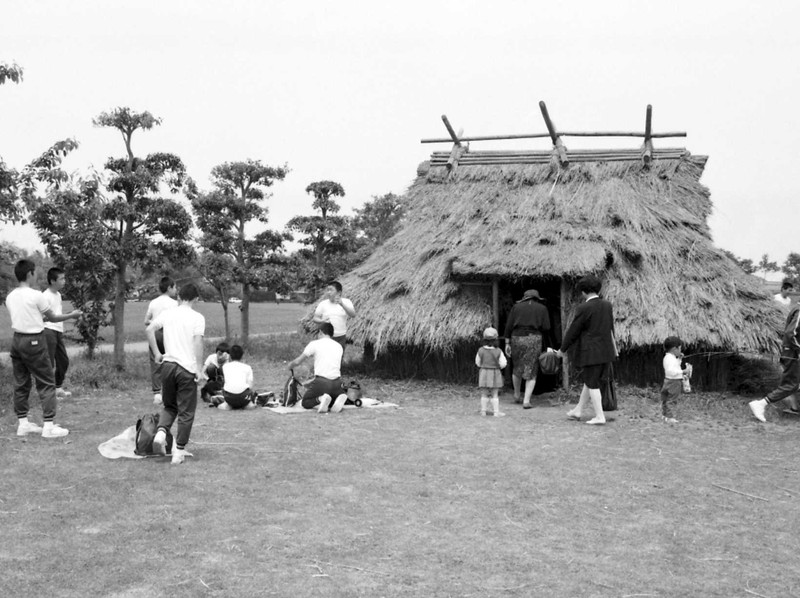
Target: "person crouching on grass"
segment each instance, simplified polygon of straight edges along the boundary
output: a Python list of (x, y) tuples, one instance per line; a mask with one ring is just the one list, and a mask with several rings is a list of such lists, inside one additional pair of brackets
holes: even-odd
[[(321, 322), (318, 329), (318, 338), (307, 345), (300, 356), (289, 363), (287, 367), (291, 371), (305, 361), (309, 359), (313, 360), (314, 378), (308, 385), (302, 399), (302, 406), (306, 409), (311, 409), (316, 407), (319, 413), (327, 412), (336, 413), (341, 411), (347, 399), (347, 395), (343, 391), (340, 369), (343, 351), (342, 344), (332, 339), (334, 328), (330, 322)], [(332, 397), (337, 397), (331, 406)]]
[(797, 392), (800, 385), (800, 338), (800, 305), (794, 303), (786, 319), (782, 341), (782, 345), (780, 361), (783, 369), (779, 385), (762, 399), (751, 401), (748, 406), (756, 419), (762, 422), (766, 422), (765, 415), (765, 410), (768, 405), (779, 402)]
[[(205, 317), (193, 309), (199, 295), (196, 284), (189, 283), (180, 288), (178, 305), (163, 311), (149, 324), (146, 330), (149, 345), (154, 354), (156, 363), (161, 364), (161, 382), (163, 406), (160, 413), (158, 430), (153, 440), (154, 453), (165, 454), (166, 433), (177, 418), (177, 433), (175, 439), (175, 447), (172, 452), (172, 464), (182, 464), (186, 456), (191, 456), (185, 448), (189, 440), (196, 410), (198, 384), (203, 385), (206, 379), (203, 370), (203, 339), (205, 328)], [(163, 355), (158, 346), (156, 332), (163, 328), (164, 351)]]
[(662, 417), (666, 423), (677, 423), (673, 411), (679, 397), (683, 391), (683, 379), (688, 373), (688, 368), (681, 368), (682, 351), (682, 340), (676, 336), (670, 336), (664, 340), (665, 355), (663, 359), (663, 366), (665, 376), (661, 391), (661, 401)]
[(229, 354), (231, 359), (222, 365), (222, 371), (224, 379), (224, 383), (222, 391), (224, 400), (217, 408), (222, 410), (241, 409), (254, 409), (255, 405), (251, 400), (253, 381), (253, 372), (251, 366), (241, 362), (244, 352), (242, 347), (238, 345), (231, 345)]
[(475, 358), (475, 363), (479, 368), (479, 386), (481, 393), (480, 414), (486, 417), (489, 400), (488, 391), (491, 390), (492, 394), (491, 398), (493, 415), (497, 417), (504, 416), (499, 407), (499, 389), (503, 387), (504, 383), (501, 371), (507, 364), (506, 358), (498, 347), (498, 333), (495, 328), (489, 327), (484, 330), (483, 336), (484, 344), (478, 351)]

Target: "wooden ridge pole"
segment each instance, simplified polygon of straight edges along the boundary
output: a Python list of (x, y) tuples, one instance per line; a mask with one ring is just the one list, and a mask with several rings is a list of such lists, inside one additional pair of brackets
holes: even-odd
[(566, 148), (561, 140), (551, 119), (544, 101), (540, 101), (539, 106), (547, 127), (549, 135), (554, 146), (554, 150), (558, 155), (560, 161), (563, 166), (569, 166), (569, 160), (567, 156)]
[(453, 147), (448, 158), (447, 165), (448, 170), (452, 171), (457, 167), (459, 159), (467, 149), (465, 146), (463, 146), (459, 137), (463, 132), (462, 128), (457, 135), (446, 115), (443, 114), (441, 117), (453, 143)]
[(645, 137), (642, 155), (643, 164), (648, 168), (651, 164), (653, 152), (652, 133), (652, 105), (648, 104), (646, 110)]

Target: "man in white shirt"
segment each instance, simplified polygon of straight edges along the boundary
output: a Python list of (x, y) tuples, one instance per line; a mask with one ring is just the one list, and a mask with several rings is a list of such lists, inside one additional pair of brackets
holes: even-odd
[[(50, 360), (54, 369), (55, 377), (55, 390), (57, 398), (65, 398), (71, 396), (71, 393), (62, 389), (69, 363), (69, 357), (63, 340), (64, 326), (63, 321), (49, 321), (44, 321), (44, 332)], [(48, 288), (43, 292), (52, 313), (57, 316), (62, 316), (63, 312), (61, 291), (65, 285), (65, 275), (63, 270), (57, 267), (48, 269), (47, 276)], [(67, 319), (72, 317), (67, 315)]]
[[(174, 298), (176, 295), (176, 283), (169, 277), (165, 276), (160, 279), (159, 286), (160, 295), (149, 303), (144, 322), (146, 328), (159, 314), (167, 309), (177, 306), (177, 302)], [(149, 358), (151, 378), (151, 386), (153, 394), (153, 400), (154, 404), (161, 404), (162, 400), (161, 389), (161, 365), (156, 363), (153, 351), (149, 351)], [(163, 331), (159, 329), (156, 333), (157, 346), (162, 354), (164, 352), (163, 335)]]
[[(161, 373), (161, 383), (163, 406), (159, 416), (159, 427), (153, 441), (155, 453), (165, 453), (166, 433), (177, 418), (177, 431), (172, 457), (172, 464), (181, 464), (189, 454), (185, 449), (190, 437), (196, 408), (198, 383), (203, 384), (205, 377), (203, 370), (203, 341), (205, 322), (204, 316), (193, 309), (199, 295), (196, 285), (189, 283), (182, 287), (178, 295), (179, 301), (177, 306), (161, 312), (148, 326), (146, 331), (149, 345), (154, 354), (156, 363), (162, 364)], [(163, 328), (164, 353), (158, 348), (156, 332)]]
[(346, 342), (347, 324), (348, 317), (354, 317), (356, 314), (353, 304), (350, 300), (342, 296), (342, 285), (337, 281), (330, 281), (326, 287), (323, 300), (317, 306), (314, 313), (313, 321), (318, 324), (325, 322), (331, 323), (333, 327), (333, 333), (332, 338), (341, 345), (344, 352)]
[(788, 310), (788, 309), (791, 304), (792, 300), (790, 295), (793, 291), (793, 284), (785, 280), (782, 285), (779, 293), (774, 295), (773, 297), (775, 301)]
[[(49, 357), (44, 331), (44, 320), (59, 322), (82, 315), (78, 309), (66, 315), (53, 314), (43, 293), (31, 287), (35, 279), (35, 265), (32, 261), (24, 259), (16, 263), (14, 271), (19, 286), (8, 294), (5, 303), (10, 316), (13, 336), (10, 354), (14, 380), (14, 410), (18, 420), (17, 436), (24, 436), (31, 433), (41, 433), (43, 438), (56, 438), (66, 436), (70, 431), (54, 423), (57, 402), (55, 392), (54, 370)], [(29, 396), (32, 385), (32, 377), (35, 381), (43, 412), (43, 428), (28, 420)]]
[[(302, 399), (302, 406), (306, 409), (311, 409), (316, 407), (319, 413), (324, 413), (330, 408), (330, 412), (335, 413), (341, 411), (347, 399), (347, 395), (343, 391), (341, 376), (341, 362), (343, 350), (340, 343), (333, 339), (333, 325), (329, 322), (319, 323), (318, 338), (307, 345), (300, 356), (288, 364), (288, 370), (292, 370), (306, 360), (313, 360), (313, 364), (315, 377), (307, 386)], [(332, 397), (336, 398), (331, 406)]]
[(251, 400), (253, 381), (253, 372), (251, 366), (241, 362), (244, 352), (243, 348), (238, 345), (231, 345), (229, 352), (230, 359), (221, 365), (224, 380), (223, 393), (224, 402), (216, 407), (223, 410), (236, 409), (252, 409), (256, 406)]

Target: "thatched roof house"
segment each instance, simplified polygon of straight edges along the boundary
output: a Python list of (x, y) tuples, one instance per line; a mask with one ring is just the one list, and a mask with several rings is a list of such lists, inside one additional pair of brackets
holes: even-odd
[[(707, 220), (712, 208), (708, 189), (699, 182), (707, 159), (682, 149), (653, 150), (651, 163), (643, 164), (640, 151), (565, 151), (568, 166), (553, 152), (462, 152), (454, 169), (447, 166), (448, 153), (436, 152), (418, 167), (417, 178), (406, 193), (407, 213), (402, 229), (343, 281), (359, 312), (351, 324), (350, 336), (374, 350), (376, 359), (403, 375), (421, 373), (452, 378), (472, 374), (470, 360), (481, 332), (487, 325), (503, 326), (506, 313), (526, 288), (537, 287), (547, 300), (559, 340), (577, 299), (573, 286), (582, 275), (595, 272), (605, 281), (602, 294), (614, 304), (618, 342), (628, 355), (638, 349), (659, 350), (665, 336), (677, 334), (695, 351), (762, 351), (772, 348), (782, 316), (757, 278), (747, 275), (712, 242)], [(448, 360), (466, 360), (463, 368)]]

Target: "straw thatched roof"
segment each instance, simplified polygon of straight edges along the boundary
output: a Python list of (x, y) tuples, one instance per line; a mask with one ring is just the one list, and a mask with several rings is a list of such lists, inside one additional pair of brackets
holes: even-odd
[(407, 192), (407, 214), (402, 229), (342, 281), (360, 313), (351, 323), (350, 335), (358, 342), (369, 341), (378, 352), (393, 346), (414, 346), (446, 352), (465, 339), (472, 339), (492, 321), (491, 299), (461, 282), (529, 277), (562, 278), (572, 283), (587, 273), (598, 273), (604, 280), (603, 295), (614, 304), (618, 338), (623, 348), (660, 344), (667, 335), (678, 334), (690, 345), (740, 350), (763, 350), (772, 346), (782, 314), (755, 277), (747, 275), (712, 242), (707, 220), (712, 208), (708, 189), (699, 182), (707, 158), (676, 149), (656, 151), (649, 169), (644, 167), (638, 151), (610, 159), (602, 152), (572, 152), (566, 168), (548, 152), (529, 152), (505, 161), (493, 158), (489, 152), (468, 153), (451, 173), (437, 154), (419, 166), (416, 179)]

